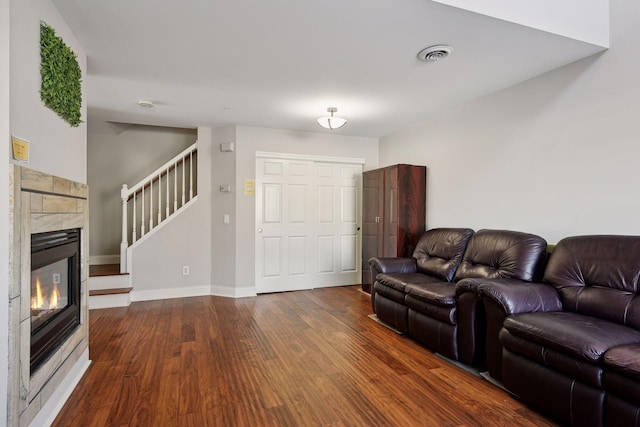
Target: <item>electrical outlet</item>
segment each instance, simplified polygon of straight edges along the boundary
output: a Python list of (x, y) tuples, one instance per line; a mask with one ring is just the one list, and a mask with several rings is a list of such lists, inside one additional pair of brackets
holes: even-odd
[(190, 270), (189, 266), (183, 266), (182, 268), (182, 272), (183, 276), (188, 276), (190, 274)]

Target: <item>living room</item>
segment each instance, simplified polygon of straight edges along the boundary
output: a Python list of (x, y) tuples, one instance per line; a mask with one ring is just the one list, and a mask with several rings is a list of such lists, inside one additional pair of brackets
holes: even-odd
[[(271, 129), (267, 126), (237, 124), (218, 128), (191, 124), (198, 129), (198, 140), (212, 149), (232, 139), (238, 146), (232, 163), (222, 156), (213, 160), (228, 168), (211, 169), (208, 181), (209, 189), (226, 182), (242, 189), (243, 181), (255, 174), (255, 151), (291, 151), (307, 154), (366, 157), (365, 170), (400, 163), (428, 165), (427, 224), (429, 228), (450, 226), (520, 230), (538, 234), (553, 243), (567, 236), (587, 234), (639, 234), (637, 220), (640, 209), (634, 176), (638, 146), (634, 137), (638, 112), (640, 61), (637, 57), (640, 37), (636, 31), (640, 6), (615, 0), (609, 3), (610, 45), (606, 50), (491, 94), (474, 99), (385, 134), (365, 136)], [(38, 70), (24, 70), (24, 52), (32, 63), (38, 48), (24, 48), (26, 44), (37, 43), (37, 20), (47, 20), (77, 53), (84, 72), (91, 55), (86, 53), (52, 2), (13, 2), (3, 0), (1, 6), (0, 82), (5, 94), (0, 105), (0, 127), (6, 135), (14, 134), (32, 141), (30, 167), (80, 182), (87, 182), (87, 123), (72, 129), (44, 110), (33, 82), (39, 79)], [(221, 193), (216, 205), (203, 200), (206, 210), (193, 215), (209, 223), (185, 233), (189, 238), (177, 243), (176, 250), (197, 261), (189, 287), (213, 287), (233, 298), (251, 293), (254, 271), (245, 261), (253, 255), (253, 202), (239, 195), (232, 199)], [(0, 396), (7, 400), (8, 340), (2, 330)], [(9, 259), (9, 212), (0, 212), (0, 257)], [(11, 157), (10, 138), (3, 138), (3, 159), (0, 163), (0, 175), (7, 178)], [(158, 284), (167, 272), (149, 267), (142, 281)], [(227, 212), (232, 214), (234, 227), (225, 227), (212, 220)], [(155, 265), (183, 265), (184, 261), (159, 259)], [(10, 278), (9, 262), (1, 262), (0, 274)], [(23, 29), (26, 20), (36, 22), (36, 29)], [(9, 206), (9, 195), (3, 192), (1, 203)], [(162, 247), (175, 242), (159, 240), (157, 246)], [(9, 323), (7, 310), (1, 310), (2, 318)], [(92, 118), (83, 104), (83, 117)], [(0, 300), (8, 308), (9, 296)], [(8, 416), (1, 407), (0, 418)], [(198, 239), (203, 234), (212, 238)]]

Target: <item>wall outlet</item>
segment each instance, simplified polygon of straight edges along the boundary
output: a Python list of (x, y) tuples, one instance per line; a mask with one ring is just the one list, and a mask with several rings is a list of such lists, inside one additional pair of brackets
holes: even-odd
[(182, 268), (182, 272), (183, 276), (188, 276), (190, 273), (190, 267), (188, 266), (183, 266)]

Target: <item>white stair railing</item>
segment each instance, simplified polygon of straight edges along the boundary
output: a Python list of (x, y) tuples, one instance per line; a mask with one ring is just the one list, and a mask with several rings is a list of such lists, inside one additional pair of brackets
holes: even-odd
[[(142, 239), (150, 232), (177, 212), (197, 195), (197, 151), (198, 147), (196, 142), (135, 185), (129, 188), (125, 183), (122, 187), (120, 196), (122, 201), (122, 235), (120, 259), (120, 269), (121, 273), (130, 272), (127, 263), (127, 249), (130, 245)], [(131, 228), (127, 227), (130, 222)]]

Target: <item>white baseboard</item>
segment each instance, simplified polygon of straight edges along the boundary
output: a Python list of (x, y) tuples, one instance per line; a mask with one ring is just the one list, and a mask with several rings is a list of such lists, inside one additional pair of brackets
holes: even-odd
[(29, 425), (33, 427), (48, 427), (52, 424), (73, 391), (91, 364), (91, 360), (89, 360), (89, 349), (87, 348), (76, 362), (70, 372), (73, 373), (65, 377), (65, 378), (44, 405)]
[(229, 287), (212, 285), (211, 288), (210, 294), (214, 296), (218, 296), (232, 298), (236, 298), (253, 297), (257, 296), (257, 291), (255, 287), (247, 287), (233, 288)]
[(96, 255), (94, 256), (90, 256), (90, 265), (94, 265), (115, 264), (119, 264), (120, 262), (120, 256), (118, 255)]
[(131, 293), (131, 301), (145, 301), (189, 297), (211, 295), (211, 290), (209, 286), (200, 286), (202, 287), (181, 288), (159, 289), (154, 290), (136, 291), (134, 286), (134, 289)]

